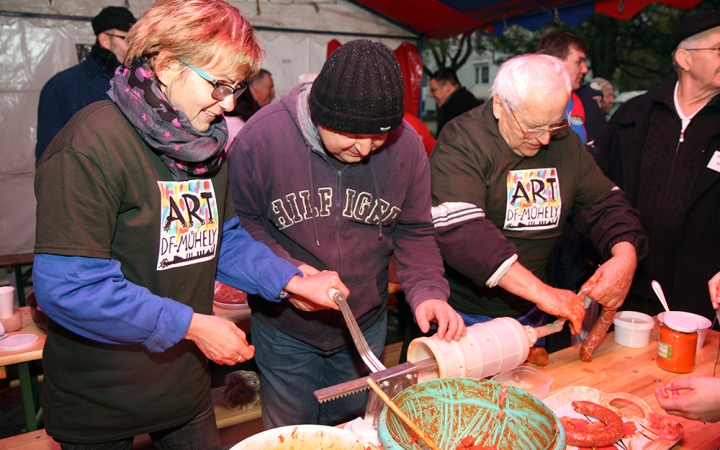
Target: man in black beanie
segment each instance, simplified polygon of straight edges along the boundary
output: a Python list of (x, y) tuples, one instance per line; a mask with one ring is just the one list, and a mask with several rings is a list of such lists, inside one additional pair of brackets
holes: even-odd
[(650, 253), (639, 265), (623, 308), (653, 315), (663, 311), (651, 287), (651, 280), (657, 280), (663, 288), (671, 310), (692, 312), (714, 320), (715, 313), (706, 284), (720, 269), (720, 132), (720, 11), (712, 10), (694, 14), (679, 20), (672, 31), (673, 63), (675, 70), (663, 84), (624, 104), (612, 115), (600, 154), (599, 165), (609, 178), (627, 193), (629, 202), (641, 213), (642, 224), (649, 238)]
[(109, 83), (116, 69), (124, 60), (127, 49), (125, 38), (136, 19), (130, 11), (123, 7), (110, 6), (103, 9), (91, 22), (96, 39), (89, 55), (80, 63), (56, 74), (46, 83), (41, 91), (38, 108), (37, 142), (35, 152), (37, 161), (51, 141), (77, 111), (94, 102), (108, 98), (107, 93), (110, 87)]
[[(319, 270), (336, 270), (351, 292), (347, 300), (373, 352), (379, 357), (385, 345), (389, 261), (395, 254), (398, 278), (420, 328), (427, 333), (431, 322), (437, 322), (438, 336), (449, 341), (463, 336), (466, 330), (458, 314), (447, 304), (449, 292), (432, 226), (428, 159), (418, 135), (403, 119), (404, 82), (396, 59), (386, 46), (366, 40), (355, 40), (340, 47), (328, 58), (314, 83), (301, 84), (254, 115), (242, 129), (228, 151), (231, 190), (242, 225), (255, 239), (261, 241), (309, 275)], [(368, 394), (355, 394), (319, 405), (313, 391), (364, 376), (370, 372), (359, 357), (340, 311), (315, 309), (301, 298), (290, 297), (278, 305), (250, 297), (253, 343), (256, 348), (255, 359), (260, 371), (263, 422), (266, 427), (308, 423), (335, 425), (363, 414)]]

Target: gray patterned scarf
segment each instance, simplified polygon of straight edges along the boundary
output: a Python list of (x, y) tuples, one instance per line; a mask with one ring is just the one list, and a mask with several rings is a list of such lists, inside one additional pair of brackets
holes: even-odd
[(199, 176), (213, 172), (219, 168), (225, 156), (224, 149), (228, 136), (224, 119), (211, 125), (206, 132), (197, 132), (183, 112), (175, 109), (168, 101), (147, 65), (130, 68), (120, 67), (110, 82), (111, 88), (107, 93), (131, 123), (143, 140), (161, 159), (169, 167), (175, 181), (188, 180), (188, 175)]

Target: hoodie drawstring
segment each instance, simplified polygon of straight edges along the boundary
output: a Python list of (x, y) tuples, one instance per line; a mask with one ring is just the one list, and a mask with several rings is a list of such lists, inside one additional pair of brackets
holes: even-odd
[[(307, 158), (308, 175), (310, 183), (310, 192), (313, 193), (315, 192), (314, 188), (312, 172), (312, 154), (309, 155), (311, 156)], [(314, 236), (316, 243), (317, 247), (320, 247), (316, 225), (316, 220), (312, 220)], [(310, 204), (311, 212), (314, 216), (314, 204), (313, 195), (311, 195), (309, 201), (310, 199)]]
[[(372, 164), (372, 161), (368, 161), (370, 166), (373, 183), (374, 188), (375, 192), (374, 195), (376, 203), (378, 208), (380, 207), (379, 196), (379, 191), (374, 169), (374, 164)], [(382, 223), (382, 214), (378, 214), (378, 241), (382, 241), (383, 237), (382, 228), (383, 224)]]

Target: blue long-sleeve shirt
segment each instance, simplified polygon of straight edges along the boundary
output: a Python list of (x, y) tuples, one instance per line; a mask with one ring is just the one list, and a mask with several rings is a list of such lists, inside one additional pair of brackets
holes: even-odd
[[(112, 259), (36, 254), (33, 267), (33, 281), (39, 305), (47, 315), (62, 326), (79, 335), (102, 343), (115, 344), (141, 343), (151, 351), (160, 352), (179, 342), (186, 335), (193, 313), (192, 308), (172, 299), (155, 295), (146, 288), (130, 282), (124, 276), (119, 262)], [(252, 294), (258, 294), (271, 301), (279, 302), (279, 294), (293, 275), (303, 275), (296, 267), (274, 254), (266, 245), (256, 241), (241, 227), (236, 216), (223, 224), (223, 240), (219, 250), (217, 280)]]

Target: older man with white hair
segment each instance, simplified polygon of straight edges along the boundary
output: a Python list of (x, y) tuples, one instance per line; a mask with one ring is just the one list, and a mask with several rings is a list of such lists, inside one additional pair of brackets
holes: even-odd
[(464, 317), (466, 325), (509, 315), (523, 323), (536, 326), (546, 322), (547, 314), (569, 318), (573, 332), (579, 332), (584, 315), (584, 304), (572, 291), (553, 288), (545, 283), (545, 268), (549, 254), (561, 233), (568, 214), (573, 210), (577, 227), (597, 246), (606, 261), (589, 280), (598, 283), (588, 296), (610, 310), (621, 305), (630, 285), (638, 259), (645, 253), (646, 243), (637, 212), (630, 207), (622, 191), (603, 175), (577, 135), (569, 132), (565, 112), (571, 93), (571, 81), (565, 68), (557, 58), (545, 55), (520, 55), (501, 65), (491, 92), (491, 101), (448, 124), (431, 155), (433, 221), (451, 289), (450, 304)]
[(650, 314), (663, 311), (651, 288), (650, 282), (655, 279), (661, 284), (671, 309), (692, 312), (713, 319), (714, 314), (706, 284), (720, 268), (720, 136), (720, 10), (699, 12), (677, 22), (672, 33), (673, 59), (675, 70), (662, 85), (624, 104), (613, 114), (600, 155), (599, 164), (609, 178), (627, 192), (630, 203), (641, 212), (643, 225), (649, 237), (650, 253), (639, 267), (627, 300), (627, 307)]

